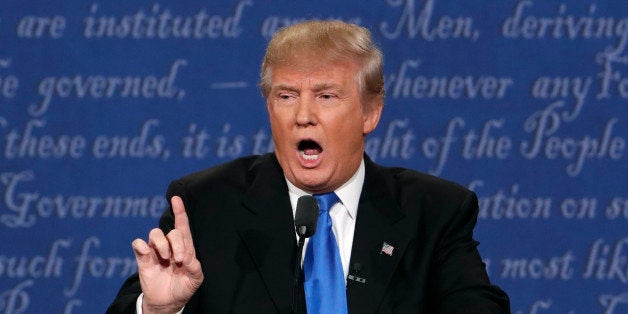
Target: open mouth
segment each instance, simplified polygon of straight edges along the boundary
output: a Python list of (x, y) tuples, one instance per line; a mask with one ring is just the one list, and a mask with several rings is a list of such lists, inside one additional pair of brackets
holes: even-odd
[(301, 156), (304, 160), (311, 161), (317, 160), (320, 154), (323, 150), (321, 146), (316, 142), (312, 140), (303, 140), (299, 142), (298, 146), (298, 150)]

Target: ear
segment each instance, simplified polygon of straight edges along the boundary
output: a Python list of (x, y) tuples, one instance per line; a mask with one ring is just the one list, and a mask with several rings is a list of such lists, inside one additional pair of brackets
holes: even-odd
[(363, 134), (366, 135), (372, 132), (377, 126), (379, 122), (383, 108), (383, 96), (375, 96), (377, 97), (372, 97), (367, 101), (365, 102), (363, 112), (364, 123), (363, 130)]

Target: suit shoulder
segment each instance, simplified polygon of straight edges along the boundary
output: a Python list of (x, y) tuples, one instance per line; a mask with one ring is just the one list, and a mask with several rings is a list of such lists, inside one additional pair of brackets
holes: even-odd
[(388, 199), (387, 204), (396, 204), (397, 208), (407, 219), (403, 219), (409, 224), (403, 229), (409, 232), (417, 231), (415, 223), (420, 221), (423, 225), (418, 229), (423, 229), (429, 233), (439, 234), (444, 231), (461, 225), (460, 221), (469, 222), (475, 222), (478, 208), (477, 198), (473, 192), (457, 183), (410, 169), (394, 167), (384, 167), (378, 166), (380, 170), (374, 170), (380, 174), (374, 176), (379, 182), (371, 181), (369, 186), (377, 185), (378, 195), (370, 196), (376, 204), (380, 202), (385, 203), (377, 199)]
[(209, 191), (223, 189), (245, 189), (249, 180), (250, 170), (258, 163), (262, 163), (271, 162), (274, 157), (269, 154), (265, 155), (256, 155), (243, 157), (206, 169), (188, 174), (172, 182), (170, 186), (177, 185), (193, 193), (201, 191)]
[(394, 182), (396, 186), (403, 190), (416, 193), (426, 193), (434, 195), (446, 195), (449, 197), (456, 196), (465, 198), (472, 193), (469, 189), (455, 182), (434, 176), (429, 174), (406, 168), (394, 167), (381, 167), (384, 172), (388, 173), (391, 178)]
[(451, 211), (455, 212), (460, 207), (466, 206), (470, 202), (474, 202), (476, 198), (475, 194), (467, 188), (457, 183), (428, 174), (407, 168), (393, 167), (388, 167), (376, 165), (375, 172), (380, 174), (374, 176), (379, 182), (375, 183), (381, 186), (386, 186), (388, 190), (387, 194), (395, 198), (402, 209), (407, 206), (415, 208), (418, 203), (421, 208), (428, 210)]

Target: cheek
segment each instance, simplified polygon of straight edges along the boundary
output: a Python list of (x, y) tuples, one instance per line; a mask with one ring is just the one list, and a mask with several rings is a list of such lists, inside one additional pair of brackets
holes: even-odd
[(271, 109), (268, 111), (269, 115), (269, 120), (271, 127), (272, 131), (273, 130), (280, 128), (281, 124), (281, 120), (276, 111)]
[(280, 154), (282, 150), (290, 144), (286, 143), (289, 141), (289, 131), (285, 125), (280, 119), (274, 118), (271, 115), (270, 121), (271, 133), (272, 139), (274, 143), (275, 151)]
[(268, 112), (271, 125), (277, 128), (282, 127), (288, 123), (290, 123), (291, 118), (291, 114), (288, 109), (284, 108), (278, 108), (271, 105), (269, 105)]
[(345, 132), (347, 132), (347, 136), (351, 136), (352, 138), (357, 137), (362, 137), (363, 133), (366, 128), (365, 122), (363, 116), (360, 114), (356, 114), (355, 116), (350, 119), (346, 119), (344, 122), (345, 128), (346, 128)]
[(346, 119), (340, 125), (331, 135), (338, 152), (343, 155), (342, 158), (350, 157), (363, 146), (364, 137), (363, 132), (364, 125), (360, 119)]

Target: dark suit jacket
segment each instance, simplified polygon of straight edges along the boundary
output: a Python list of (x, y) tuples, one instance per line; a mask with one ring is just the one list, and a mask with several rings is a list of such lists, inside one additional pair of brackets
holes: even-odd
[[(358, 210), (350, 265), (361, 264), (359, 277), (366, 279), (365, 283), (348, 281), (347, 300), (350, 313), (509, 313), (509, 299), (503, 291), (491, 285), (472, 236), (478, 209), (476, 195), (461, 186), (407, 169), (378, 167), (365, 156), (366, 175)], [(244, 158), (175, 180), (169, 187), (168, 196), (179, 195), (184, 199), (197, 252), (205, 277), (203, 284), (186, 306), (185, 311), (191, 313), (289, 313), (291, 309), (295, 259), (297, 251), (292, 210), (283, 173), (274, 154)], [(124, 284), (109, 311), (114, 312), (134, 312), (135, 301), (140, 292), (137, 276), (133, 276)], [(160, 227), (166, 231), (173, 227), (173, 217), (169, 209), (160, 220)], [(394, 247), (391, 255), (381, 252), (384, 241)], [(298, 308), (305, 309), (302, 293)]]

